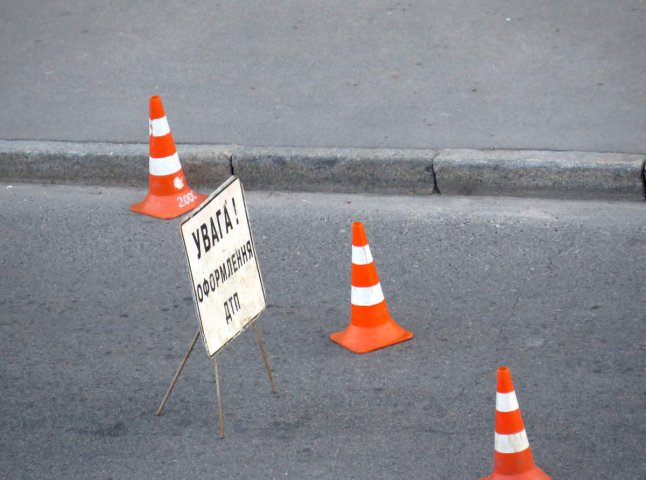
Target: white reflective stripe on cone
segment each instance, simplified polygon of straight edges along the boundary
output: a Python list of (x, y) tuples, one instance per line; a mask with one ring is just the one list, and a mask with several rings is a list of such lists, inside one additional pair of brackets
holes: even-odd
[(364, 265), (369, 264), (373, 262), (373, 258), (370, 251), (369, 245), (359, 247), (352, 245), (352, 263), (356, 265)]
[(495, 433), (495, 442), (494, 447), (496, 452), (505, 454), (518, 453), (523, 451), (529, 448), (529, 444), (526, 432), (523, 428), (522, 432), (507, 435)]
[(503, 413), (510, 412), (514, 411), (519, 409), (519, 407), (515, 391), (507, 393), (496, 392), (496, 410)]
[(170, 131), (169, 125), (165, 116), (161, 118), (149, 120), (149, 136), (160, 137), (166, 135), (171, 132)]
[(178, 155), (179, 154), (175, 153), (172, 155), (167, 157), (157, 158), (149, 157), (149, 174), (157, 176), (162, 176), (169, 175), (175, 173), (181, 169), (181, 166)]
[(351, 303), (356, 306), (371, 306), (376, 305), (384, 301), (384, 297), (380, 283), (370, 287), (359, 287), (351, 286)]

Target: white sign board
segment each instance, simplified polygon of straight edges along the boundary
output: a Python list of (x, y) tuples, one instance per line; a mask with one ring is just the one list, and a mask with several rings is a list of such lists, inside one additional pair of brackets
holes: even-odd
[(201, 205), (181, 221), (181, 233), (186, 254), (200, 327), (208, 355), (212, 357), (225, 345), (245, 329), (265, 308), (266, 298), (257, 259), (240, 180), (232, 176), (223, 184)]

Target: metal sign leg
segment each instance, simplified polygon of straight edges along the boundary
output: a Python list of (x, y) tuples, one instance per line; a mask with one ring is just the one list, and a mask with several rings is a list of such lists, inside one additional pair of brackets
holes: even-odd
[(161, 415), (161, 413), (176, 383), (191, 353), (192, 352), (199, 337), (200, 333), (199, 328), (195, 335), (176, 372), (164, 396), (160, 405), (155, 414), (157, 416)]
[(224, 438), (225, 436), (224, 415), (223, 417), (222, 400), (221, 398), (220, 387), (219, 368), (216, 354), (213, 359), (216, 387), (216, 392), (218, 409), (219, 423), (219, 430), (220, 438)]
[(254, 321), (253, 324), (256, 336), (259, 346), (264, 362), (266, 368), (268, 373), (269, 381), (271, 385), (273, 395), (277, 393), (275, 383), (273, 379), (273, 376), (264, 345), (260, 332), (259, 328), (256, 321)]

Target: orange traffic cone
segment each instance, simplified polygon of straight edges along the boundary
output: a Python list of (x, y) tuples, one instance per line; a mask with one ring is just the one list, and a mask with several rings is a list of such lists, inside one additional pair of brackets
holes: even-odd
[(387, 307), (362, 223), (354, 222), (352, 226), (352, 261), (351, 284), (351, 304), (350, 323), (344, 331), (333, 333), (330, 338), (335, 342), (355, 353), (364, 353), (375, 350), (407, 340), (413, 337), (412, 333), (399, 326), (390, 316)]
[(205, 200), (207, 196), (193, 191), (187, 184), (165, 114), (161, 100), (159, 96), (151, 96), (150, 101), (149, 142), (149, 192), (142, 202), (133, 205), (129, 208), (136, 212), (164, 219), (171, 219), (179, 216), (195, 208)]
[(494, 449), (494, 464), (493, 471), (490, 476), (481, 478), (483, 480), (551, 480), (549, 476), (534, 464), (533, 459), (514, 388), (509, 368), (502, 365), (498, 370), (496, 402), (495, 434)]

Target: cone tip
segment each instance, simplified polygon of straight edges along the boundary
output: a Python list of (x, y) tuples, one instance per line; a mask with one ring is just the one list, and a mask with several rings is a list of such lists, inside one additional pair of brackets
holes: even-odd
[(514, 387), (512, 381), (510, 370), (507, 366), (499, 366), (497, 374), (497, 391), (501, 393), (508, 393), (514, 391)]
[(364, 246), (368, 244), (368, 242), (362, 222), (356, 221), (352, 223), (352, 245), (357, 246)]
[(150, 104), (150, 119), (156, 119), (161, 118), (165, 116), (165, 114), (160, 95), (154, 95), (150, 97), (149, 106)]

